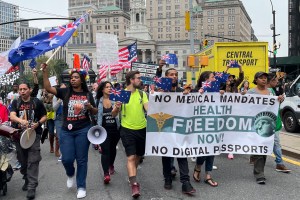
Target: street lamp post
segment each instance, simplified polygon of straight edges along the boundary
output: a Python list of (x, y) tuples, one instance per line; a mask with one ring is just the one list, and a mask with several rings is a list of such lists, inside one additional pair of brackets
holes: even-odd
[(270, 1), (272, 8), (273, 19), (273, 23), (271, 27), (271, 30), (273, 30), (273, 68), (276, 68), (277, 61), (276, 60), (277, 47), (276, 42), (276, 32), (275, 17), (275, 13), (276, 13), (273, 7), (273, 5), (272, 0), (270, 0)]

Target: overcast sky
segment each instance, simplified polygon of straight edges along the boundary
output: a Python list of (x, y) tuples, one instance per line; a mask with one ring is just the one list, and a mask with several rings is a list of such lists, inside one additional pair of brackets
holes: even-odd
[[(243, 3), (248, 13), (252, 20), (252, 25), (255, 31), (256, 36), (258, 37), (259, 41), (269, 41), (269, 46), (272, 50), (272, 31), (270, 28), (273, 19), (272, 16), (272, 10), (270, 0), (241, 0)], [(25, 18), (47, 17), (51, 17), (51, 15), (43, 15), (31, 12), (26, 12), (24, 8), (27, 8), (53, 14), (64, 16), (68, 16), (68, 0), (3, 0), (20, 6), (20, 17)], [(274, 8), (276, 11), (276, 32), (281, 35), (277, 37), (277, 41), (281, 43), (281, 47), (278, 51), (278, 56), (288, 56), (288, 0), (272, 0)], [(52, 20), (50, 21), (36, 21), (30, 22), (30, 26), (39, 27), (41, 28), (55, 26), (63, 24), (65, 22), (58, 20)]]

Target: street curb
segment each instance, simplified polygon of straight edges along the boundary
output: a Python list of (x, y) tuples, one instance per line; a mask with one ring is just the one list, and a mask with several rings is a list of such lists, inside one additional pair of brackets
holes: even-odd
[(294, 152), (284, 149), (282, 149), (282, 153), (286, 156), (287, 156), (300, 160), (300, 154)]

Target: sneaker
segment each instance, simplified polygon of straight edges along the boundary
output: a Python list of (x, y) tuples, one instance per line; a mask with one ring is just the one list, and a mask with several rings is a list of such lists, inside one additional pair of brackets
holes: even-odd
[(74, 185), (74, 176), (72, 177), (68, 177), (67, 182), (67, 186), (69, 189), (73, 187)]
[(59, 159), (58, 157), (58, 162), (61, 162), (62, 160), (62, 155), (60, 155)]
[(114, 166), (110, 166), (109, 169), (109, 174), (112, 175), (115, 173)]
[(172, 189), (172, 179), (170, 178), (165, 178), (164, 188), (168, 190)]
[(191, 195), (197, 191), (193, 188), (193, 187), (189, 181), (185, 182), (182, 184), (182, 192), (185, 194)]
[(213, 170), (217, 170), (219, 168), (217, 166), (213, 166)]
[(19, 161), (18, 160), (13, 168), (13, 170), (17, 170), (21, 169), (21, 165)]
[(107, 174), (105, 175), (104, 176), (104, 184), (109, 184), (109, 183), (111, 179), (110, 180), (110, 176), (111, 175)]
[(228, 154), (228, 159), (233, 160), (234, 159), (234, 155), (231, 153)]
[(196, 161), (196, 157), (192, 157), (191, 160), (191, 161), (195, 163)]
[(84, 188), (78, 188), (77, 193), (77, 199), (85, 198), (86, 196), (86, 189)]
[(35, 189), (30, 189), (29, 191), (28, 189), (27, 195), (28, 196), (26, 196), (28, 200), (36, 199), (35, 198)]
[(266, 180), (263, 176), (262, 178), (257, 178), (256, 181), (257, 183), (262, 185), (265, 184)]
[(131, 185), (132, 191), (132, 197), (135, 198), (139, 197), (140, 195), (140, 185), (138, 183), (134, 183)]
[(276, 167), (276, 171), (279, 172), (287, 173), (291, 172), (291, 170), (287, 168), (284, 164), (277, 164)]

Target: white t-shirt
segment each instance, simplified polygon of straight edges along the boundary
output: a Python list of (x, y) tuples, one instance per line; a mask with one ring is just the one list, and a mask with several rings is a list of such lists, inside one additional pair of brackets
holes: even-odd
[(16, 99), (18, 99), (19, 95), (19, 93), (13, 93), (13, 91), (9, 93), (8, 94), (7, 99), (11, 100), (12, 101)]

